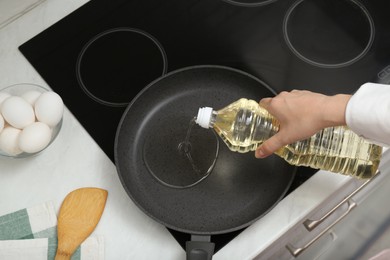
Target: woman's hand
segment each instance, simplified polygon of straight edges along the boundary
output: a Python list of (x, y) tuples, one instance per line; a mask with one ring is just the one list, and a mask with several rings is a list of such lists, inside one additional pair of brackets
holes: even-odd
[(263, 158), (268, 156), (275, 152), (280, 148), (284, 146), (310, 137), (324, 128), (332, 126), (345, 125), (345, 112), (346, 106), (351, 96), (341, 94), (333, 96), (329, 96), (304, 90), (293, 90), (290, 92), (282, 92), (278, 95), (272, 98), (264, 98), (260, 100), (259, 104), (271, 113), (280, 123), (279, 132), (270, 138), (257, 148), (255, 155), (258, 158)]

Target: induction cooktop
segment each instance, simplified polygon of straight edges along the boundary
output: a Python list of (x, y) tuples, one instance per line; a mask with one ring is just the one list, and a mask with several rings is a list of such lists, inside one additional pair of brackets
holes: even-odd
[[(387, 13), (390, 8), (390, 2), (386, 0), (188, 0), (163, 1), (159, 0), (92, 0), (83, 6), (20, 46), (20, 50), (52, 89), (61, 95), (65, 104), (107, 155), (114, 163), (114, 138), (119, 121), (128, 103), (146, 86), (157, 78), (177, 69), (197, 65), (222, 65), (245, 71), (261, 79), (277, 92), (295, 89), (305, 89), (331, 95), (338, 93), (352, 93), (366, 81), (390, 83), (390, 19)], [(316, 171), (300, 166), (289, 192), (294, 190)], [(216, 252), (243, 230), (230, 233), (212, 236), (211, 240), (216, 243)], [(190, 235), (170, 230), (172, 234), (183, 247)]]

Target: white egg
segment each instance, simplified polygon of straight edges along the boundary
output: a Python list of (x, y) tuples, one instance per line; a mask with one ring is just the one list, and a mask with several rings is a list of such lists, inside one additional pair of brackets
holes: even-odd
[(21, 153), (22, 153), (22, 151), (19, 147), (18, 142), (19, 144), (19, 138), (21, 131), (21, 130), (10, 126), (6, 126), (0, 134), (0, 150), (1, 150), (10, 155), (17, 155)]
[(11, 96), (9, 93), (4, 92), (0, 92), (0, 108), (2, 103), (6, 98), (7, 98)]
[(4, 119), (3, 118), (1, 114), (0, 115), (0, 133), (1, 133), (5, 125)]
[(36, 101), (42, 93), (36, 90), (29, 90), (31, 91), (27, 91), (20, 96), (27, 101), (30, 105), (34, 106), (34, 105)]
[(4, 118), (11, 126), (21, 129), (29, 125), (35, 121), (35, 116), (33, 107), (26, 101), (22, 98), (18, 96), (11, 96), (4, 100), (1, 105), (1, 111)]
[(24, 128), (20, 134), (19, 139), (19, 148), (23, 151), (29, 153), (33, 153), (38, 152), (44, 149), (50, 142), (52, 134), (52, 131), (49, 126), (44, 123), (40, 122), (36, 122)]
[(45, 123), (51, 127), (53, 127), (58, 124), (61, 120), (63, 115), (64, 105), (61, 97), (55, 92), (50, 91), (42, 94), (40, 96), (35, 103), (35, 114), (38, 120), (39, 121)]

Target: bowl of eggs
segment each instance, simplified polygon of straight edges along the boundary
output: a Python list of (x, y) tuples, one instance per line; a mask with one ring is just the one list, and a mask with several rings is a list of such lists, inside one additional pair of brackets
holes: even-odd
[(22, 83), (9, 86), (0, 90), (0, 156), (16, 158), (25, 158), (37, 154), (49, 146), (56, 138), (61, 128), (63, 116), (64, 106), (62, 98), (56, 93), (39, 85), (27, 83)]

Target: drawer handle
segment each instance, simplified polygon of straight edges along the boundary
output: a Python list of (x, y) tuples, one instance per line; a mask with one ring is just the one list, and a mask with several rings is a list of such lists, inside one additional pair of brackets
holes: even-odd
[(302, 247), (297, 248), (290, 244), (290, 243), (286, 245), (286, 247), (291, 254), (295, 257), (297, 257), (299, 255), (315, 242), (324, 234), (328, 231), (336, 224), (351, 212), (357, 205), (353, 200), (348, 200), (347, 203), (348, 207), (345, 213), (344, 213), (338, 218), (330, 225), (305, 245)]
[(380, 171), (378, 171), (373, 177), (366, 181), (362, 184), (354, 191), (349, 195), (346, 197), (332, 209), (321, 218), (316, 220), (314, 220), (308, 219), (303, 222), (303, 224), (308, 231), (311, 231), (319, 225), (331, 215), (339, 208), (349, 200), (357, 193), (371, 182), (375, 177), (379, 175)]

